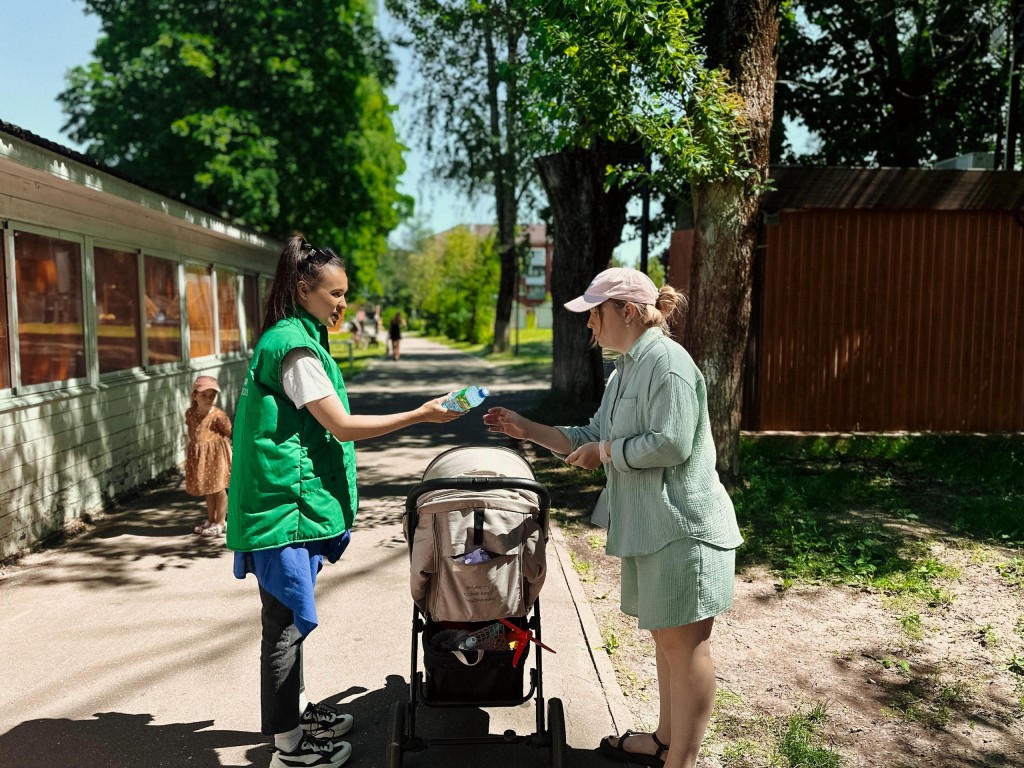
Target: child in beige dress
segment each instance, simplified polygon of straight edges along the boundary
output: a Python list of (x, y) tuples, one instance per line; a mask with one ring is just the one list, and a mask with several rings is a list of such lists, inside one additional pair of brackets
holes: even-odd
[(185, 467), (185, 482), (186, 492), (195, 496), (204, 496), (207, 504), (207, 520), (194, 528), (195, 533), (209, 537), (219, 536), (224, 533), (227, 507), (227, 490), (231, 467), (231, 447), (232, 425), (226, 413), (214, 405), (221, 387), (213, 376), (203, 375), (197, 378), (193, 386), (190, 405), (185, 414), (188, 437)]

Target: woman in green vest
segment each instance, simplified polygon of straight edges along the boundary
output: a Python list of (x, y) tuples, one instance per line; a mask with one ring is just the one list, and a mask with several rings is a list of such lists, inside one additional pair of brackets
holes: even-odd
[(330, 249), (315, 248), (298, 236), (287, 241), (279, 260), (262, 328), (239, 398), (234, 425), (232, 480), (228, 508), (227, 546), (235, 552), (234, 573), (239, 579), (255, 573), (262, 602), (261, 687), (262, 732), (275, 737), (271, 768), (342, 765), (351, 754), (351, 745), (338, 739), (352, 727), (352, 717), (306, 699), (302, 671), (302, 640), (318, 625), (313, 588), (324, 559), (335, 563), (347, 546), (357, 507), (356, 466), (353, 441), (381, 436), (417, 423), (447, 423), (462, 414), (444, 409), (441, 396), (410, 412), (382, 415), (351, 415), (344, 380), (328, 349), (328, 330), (344, 318), (348, 281), (342, 260)]

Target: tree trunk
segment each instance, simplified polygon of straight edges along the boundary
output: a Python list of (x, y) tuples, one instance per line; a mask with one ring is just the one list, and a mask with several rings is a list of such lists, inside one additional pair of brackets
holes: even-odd
[[(493, 352), (506, 352), (509, 348), (509, 328), (518, 271), (516, 265), (516, 250), (517, 210), (515, 188), (515, 170), (514, 160), (511, 156), (511, 137), (503, 137), (499, 101), (500, 81), (494, 35), (494, 29), (488, 15), (485, 20), (484, 35), (488, 90), (489, 128), (497, 226), (497, 246), (501, 266), (494, 329)], [(514, 56), (514, 50), (508, 54)]]
[(1017, 144), (1020, 133), (1020, 113), (1021, 67), (1024, 62), (1024, 2), (1020, 0), (1011, 0), (1009, 25), (1011, 30), (1009, 49), (1009, 88), (1006, 127), (1006, 158), (1003, 164), (999, 163), (998, 152), (995, 165), (995, 169), (1004, 168), (1013, 172), (1016, 164)]
[(708, 404), (720, 475), (725, 482), (733, 484), (739, 475), (738, 456), (741, 409), (743, 365), (748, 336), (751, 304), (751, 265), (757, 230), (758, 198), (745, 193), (742, 181), (694, 185), (695, 233), (691, 281), (691, 316), (686, 325), (685, 344), (704, 374), (708, 391)]
[(590, 149), (570, 149), (537, 158), (535, 162), (552, 211), (554, 254), (551, 277), (553, 312), (553, 357), (552, 390), (571, 397), (576, 402), (597, 405), (603, 392), (604, 378), (600, 350), (590, 348), (591, 333), (587, 327), (588, 315), (566, 311), (562, 304), (583, 293), (594, 275), (608, 267), (614, 248), (619, 244), (626, 217), (626, 206), (631, 194), (628, 190), (616, 188), (606, 191), (604, 185), (606, 165), (623, 160), (623, 149), (607, 145), (598, 145)]
[(779, 0), (717, 0), (707, 18), (718, 20), (713, 29), (708, 29), (708, 65), (727, 70), (742, 102), (748, 130), (746, 163), (755, 172), (745, 180), (694, 184), (695, 233), (691, 280), (691, 308), (684, 341), (706, 378), (711, 425), (718, 455), (718, 471), (724, 482), (735, 485), (739, 477), (739, 441), (743, 363), (748, 340), (751, 299), (751, 267), (757, 240), (762, 182), (768, 178), (769, 143), (772, 118), (779, 20)]

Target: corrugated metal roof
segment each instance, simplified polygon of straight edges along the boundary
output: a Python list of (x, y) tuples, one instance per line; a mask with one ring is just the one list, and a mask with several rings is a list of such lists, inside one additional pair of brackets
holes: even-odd
[(209, 207), (197, 204), (183, 196), (175, 197), (146, 183), (142, 182), (118, 169), (113, 168), (87, 155), (32, 133), (20, 127), (0, 119), (0, 133), (6, 134), (34, 146), (53, 153), (133, 185), (170, 200), (174, 200), (197, 210), (225, 220), (250, 231), (266, 235), (264, 231), (247, 223), (227, 211), (216, 211)]
[[(4, 133), (35, 146), (72, 160), (76, 162), (132, 184), (164, 197), (174, 200), (165, 192), (143, 183), (122, 171), (108, 166), (94, 158), (30, 132), (18, 126), (0, 120), (0, 133)], [(191, 207), (201, 208), (190, 203)], [(214, 212), (207, 210), (208, 214)]]
[(1007, 171), (943, 170), (908, 168), (881, 168), (877, 169), (798, 166), (778, 166), (770, 169), (774, 190), (765, 194), (761, 209), (768, 213), (797, 209), (975, 210), (1000, 211), (1024, 211), (1024, 172)]

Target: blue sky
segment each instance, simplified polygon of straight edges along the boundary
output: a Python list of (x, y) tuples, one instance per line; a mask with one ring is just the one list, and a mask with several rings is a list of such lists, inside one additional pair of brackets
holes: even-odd
[[(84, 14), (83, 4), (77, 0), (3, 0), (3, 10), (0, 21), (0, 119), (64, 146), (81, 149), (60, 131), (66, 120), (55, 97), (64, 89), (64, 74), (72, 67), (89, 63), (100, 24), (95, 16)], [(423, 155), (409, 134), (405, 122), (412, 114), (404, 115), (401, 108), (405, 95), (412, 89), (414, 73), (399, 58), (400, 79), (391, 98), (400, 105), (396, 123), (400, 138), (410, 149), (406, 156), (407, 171), (402, 180), (402, 191), (416, 198), (417, 217), (425, 220), (433, 231), (441, 231), (461, 223), (487, 223), (493, 218), (493, 205), (483, 197), (475, 204), (465, 197), (432, 181), (423, 166)]]

